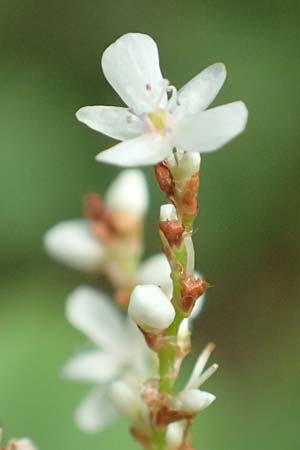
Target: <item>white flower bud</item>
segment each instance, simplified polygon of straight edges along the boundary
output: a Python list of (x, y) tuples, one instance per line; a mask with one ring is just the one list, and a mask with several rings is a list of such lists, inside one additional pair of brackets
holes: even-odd
[(175, 310), (169, 299), (159, 287), (154, 285), (137, 285), (131, 295), (128, 311), (130, 318), (145, 331), (150, 332), (158, 332), (164, 330), (170, 326), (174, 319), (175, 315)]
[(175, 400), (174, 405), (176, 409), (182, 410), (191, 413), (195, 413), (205, 409), (217, 398), (213, 394), (197, 389), (191, 389), (182, 392)]
[(88, 222), (85, 220), (72, 220), (59, 223), (52, 228), (45, 234), (44, 241), (45, 248), (49, 255), (58, 261), (63, 263), (75, 269), (90, 272), (96, 271), (100, 268), (105, 256), (105, 248), (103, 244), (93, 236), (89, 229)]
[(168, 158), (168, 166), (172, 174), (173, 178), (175, 182), (190, 178), (197, 172), (198, 172), (200, 168), (201, 158), (200, 153), (196, 152), (189, 152), (177, 151), (175, 156), (173, 155)]
[(168, 426), (166, 438), (167, 442), (167, 449), (170, 450), (178, 450), (178, 449), (182, 443), (184, 432), (184, 427), (183, 423), (179, 422), (176, 422), (172, 423)]
[(131, 213), (140, 216), (144, 215), (148, 207), (148, 190), (145, 178), (141, 171), (132, 169), (134, 170), (126, 170), (120, 173), (109, 187), (105, 196), (105, 202), (111, 210), (118, 212)]
[(120, 414), (128, 419), (132, 422), (134, 422), (141, 408), (141, 403), (142, 401), (138, 391), (129, 383), (123, 380), (120, 380), (112, 383), (110, 390), (110, 397), (115, 407)]
[(160, 221), (175, 220), (177, 220), (178, 219), (176, 211), (176, 208), (171, 204), (165, 204), (160, 207)]
[(138, 272), (137, 279), (140, 284), (154, 284), (159, 286), (163, 291), (167, 297), (171, 299), (173, 290), (173, 284), (171, 278), (171, 270), (170, 265), (164, 253), (160, 253), (150, 257), (146, 261), (142, 263)]

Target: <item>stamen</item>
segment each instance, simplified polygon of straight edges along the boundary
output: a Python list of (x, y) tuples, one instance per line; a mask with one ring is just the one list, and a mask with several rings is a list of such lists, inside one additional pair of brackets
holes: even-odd
[(178, 105), (178, 93), (176, 87), (172, 85), (169, 85), (167, 89), (168, 92), (171, 92), (171, 96), (168, 105), (169, 112), (173, 113)]
[(209, 343), (205, 348), (200, 354), (197, 360), (193, 370), (190, 378), (185, 388), (186, 389), (190, 389), (194, 386), (195, 382), (198, 382), (200, 376), (209, 358), (215, 347), (214, 343)]
[(151, 91), (152, 88), (150, 84), (148, 82), (146, 85), (146, 89), (147, 91)]
[(218, 364), (214, 364), (208, 368), (202, 375), (194, 385), (193, 388), (198, 388), (208, 379), (214, 374), (219, 367)]

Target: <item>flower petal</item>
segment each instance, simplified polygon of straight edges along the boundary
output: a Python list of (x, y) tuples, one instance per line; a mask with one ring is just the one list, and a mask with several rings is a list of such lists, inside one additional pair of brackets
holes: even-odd
[(152, 38), (144, 34), (136, 33), (128, 33), (120, 38), (106, 49), (102, 58), (102, 66), (105, 77), (111, 85), (127, 105), (137, 114), (147, 113), (157, 109), (161, 99), (166, 102), (165, 86), (160, 69), (158, 50), (156, 44)]
[(246, 125), (248, 114), (247, 108), (243, 102), (239, 101), (221, 106), (199, 113), (184, 121), (178, 126), (178, 130), (173, 139), (177, 146), (187, 151), (208, 152), (216, 150), (241, 133), (244, 129)]
[(91, 128), (99, 132), (118, 140), (124, 140), (133, 138), (143, 133), (143, 122), (133, 114), (126, 108), (106, 106), (87, 106), (79, 109), (76, 114), (77, 119)]
[(172, 147), (166, 139), (151, 133), (147, 133), (134, 139), (129, 140), (118, 144), (111, 148), (100, 153), (96, 156), (96, 160), (102, 162), (123, 167), (131, 167), (153, 165), (163, 160), (172, 153)]
[(87, 286), (82, 286), (78, 288), (68, 297), (66, 307), (66, 315), (71, 324), (77, 328), (94, 342), (98, 345), (108, 349), (114, 348), (123, 330), (123, 325), (120, 314), (114, 306), (109, 298), (102, 292)]
[(105, 196), (105, 204), (113, 211), (133, 214), (139, 216), (143, 216), (146, 212), (149, 202), (148, 190), (145, 177), (142, 171), (135, 169), (122, 171), (110, 185)]
[(103, 389), (96, 388), (89, 393), (80, 404), (76, 411), (75, 415), (75, 419), (77, 424), (83, 431), (90, 432), (94, 432), (102, 430), (114, 421), (117, 416), (116, 411), (111, 401), (110, 401), (107, 389)]
[(63, 375), (67, 378), (74, 380), (101, 383), (107, 382), (114, 378), (118, 373), (120, 366), (120, 362), (116, 356), (112, 353), (106, 353), (98, 351), (91, 351), (89, 352), (81, 353), (70, 360), (63, 369)]
[(224, 64), (220, 63), (216, 63), (206, 68), (181, 88), (178, 93), (178, 101), (181, 105), (178, 109), (178, 113), (181, 116), (194, 114), (206, 109), (210, 105), (217, 95), (225, 80), (226, 76), (226, 69)]
[(105, 254), (105, 248), (103, 244), (93, 236), (89, 229), (87, 220), (72, 220), (59, 223), (52, 228), (45, 234), (44, 243), (46, 249), (50, 256), (59, 261), (75, 269), (90, 272), (99, 270), (103, 262)]

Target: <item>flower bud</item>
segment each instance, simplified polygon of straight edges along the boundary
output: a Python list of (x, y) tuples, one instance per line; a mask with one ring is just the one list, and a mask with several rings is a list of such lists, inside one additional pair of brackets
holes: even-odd
[(184, 231), (184, 227), (182, 223), (178, 220), (176, 210), (174, 206), (170, 204), (166, 204), (161, 206), (160, 211), (160, 220), (159, 225), (160, 229), (170, 246), (179, 246), (182, 241)]
[(168, 161), (168, 166), (172, 174), (174, 182), (176, 182), (191, 178), (195, 173), (199, 172), (200, 167), (201, 159), (200, 153), (196, 152), (185, 152), (177, 150), (176, 154), (169, 157), (167, 161)]
[(172, 304), (160, 287), (153, 285), (137, 285), (134, 289), (131, 295), (128, 311), (130, 318), (145, 331), (154, 333), (164, 330), (170, 326), (174, 319), (175, 315), (175, 310)]
[(179, 422), (173, 422), (168, 426), (166, 438), (167, 442), (167, 449), (170, 450), (177, 450), (181, 447), (180, 446), (182, 443), (184, 435), (184, 427), (183, 423)]
[(192, 414), (203, 410), (209, 406), (217, 398), (213, 394), (197, 389), (191, 389), (183, 392), (175, 400), (174, 405), (176, 409), (182, 410)]
[(160, 206), (160, 221), (165, 221), (178, 220), (176, 209), (173, 204), (165, 204)]
[(105, 198), (106, 205), (113, 211), (117, 212), (130, 213), (140, 216), (144, 215), (148, 207), (148, 191), (144, 175), (141, 171), (132, 169), (134, 170), (126, 170), (119, 174), (113, 183), (108, 188)]
[(112, 383), (110, 390), (110, 397), (115, 407), (120, 414), (128, 419), (132, 422), (134, 422), (138, 414), (141, 407), (141, 398), (138, 391), (132, 386), (127, 382), (123, 380), (120, 380)]

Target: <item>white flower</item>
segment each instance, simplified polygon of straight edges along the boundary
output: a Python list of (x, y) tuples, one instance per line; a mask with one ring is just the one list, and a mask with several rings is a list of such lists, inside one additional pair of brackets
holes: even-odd
[(172, 304), (161, 288), (155, 285), (137, 285), (132, 292), (128, 310), (128, 314), (131, 319), (145, 331), (155, 333), (167, 329), (173, 321), (175, 316), (175, 310)]
[(158, 163), (171, 155), (174, 148), (195, 152), (210, 152), (221, 147), (244, 130), (247, 119), (247, 109), (243, 102), (239, 101), (206, 110), (218, 93), (226, 78), (225, 66), (221, 63), (213, 64), (201, 72), (177, 92), (161, 74), (157, 45), (152, 38), (146, 35), (137, 33), (130, 33), (121, 37), (106, 49), (102, 58), (102, 69), (107, 80), (123, 100), (127, 107), (91, 106), (81, 108), (76, 115), (79, 120), (93, 129), (123, 142), (99, 154), (96, 160), (120, 166), (129, 166), (152, 165)]
[(110, 386), (117, 380), (124, 378), (143, 379), (149, 375), (149, 351), (145, 345), (143, 337), (131, 321), (123, 319), (110, 300), (105, 294), (92, 288), (83, 286), (76, 289), (67, 300), (66, 312), (69, 322), (87, 336), (93, 343), (94, 349), (80, 354), (71, 359), (64, 368), (63, 374), (70, 379), (80, 381), (85, 381), (97, 384), (79, 406), (76, 412), (76, 422), (83, 430), (92, 431), (100, 430), (113, 421), (117, 414), (114, 404), (110, 395)]
[(204, 371), (205, 366), (214, 348), (214, 344), (208, 344), (202, 353), (200, 354), (192, 372), (191, 376), (184, 388), (173, 401), (174, 408), (190, 413), (196, 413), (208, 407), (216, 398), (213, 394), (198, 389), (206, 380), (212, 376), (214, 372), (218, 369), (218, 365), (214, 364)]
[[(54, 226), (45, 234), (44, 241), (44, 245), (49, 255), (58, 261), (78, 270), (86, 272), (98, 272), (104, 265), (108, 256), (107, 249), (104, 243), (91, 232), (89, 220), (76, 219), (62, 222)], [(148, 192), (145, 178), (142, 172), (138, 170), (126, 170), (118, 175), (114, 181), (110, 184), (105, 196), (105, 202), (112, 212), (132, 214), (142, 217), (146, 212), (148, 205)]]

